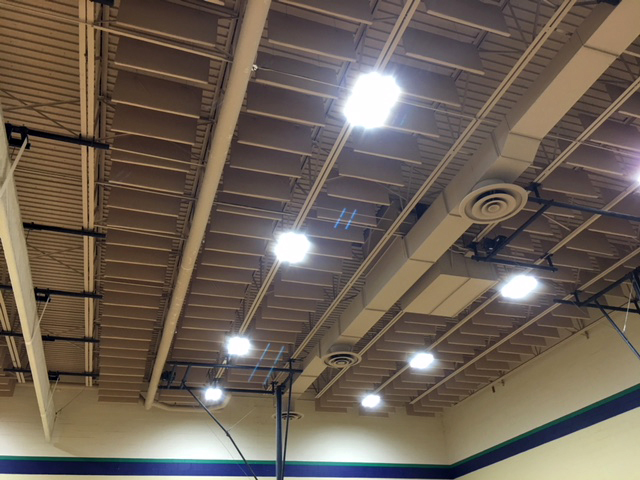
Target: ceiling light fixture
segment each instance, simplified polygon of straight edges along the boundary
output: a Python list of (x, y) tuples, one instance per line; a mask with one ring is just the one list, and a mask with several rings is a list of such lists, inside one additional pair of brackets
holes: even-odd
[(205, 391), (204, 396), (206, 401), (209, 402), (216, 402), (222, 399), (223, 395), (223, 392), (221, 388), (212, 386), (209, 386)]
[(246, 338), (238, 336), (233, 336), (235, 337), (230, 337), (227, 341), (227, 350), (230, 355), (243, 356), (247, 354), (251, 350), (251, 345), (250, 341)]
[(513, 277), (500, 289), (500, 293), (505, 297), (511, 299), (520, 299), (524, 298), (534, 290), (535, 290), (538, 284), (538, 280), (534, 277), (530, 275), (521, 274)]
[(381, 400), (380, 396), (376, 394), (369, 394), (363, 398), (361, 402), (362, 407), (369, 408), (369, 409), (374, 408), (380, 404)]
[(419, 352), (414, 355), (410, 360), (409, 364), (411, 368), (418, 369), (425, 369), (434, 361), (434, 357), (431, 353)]
[(287, 262), (292, 264), (301, 262), (305, 257), (311, 245), (309, 241), (305, 235), (301, 233), (291, 232), (286, 232), (279, 236), (275, 249), (276, 257), (282, 262)]
[(393, 107), (399, 99), (401, 92), (393, 77), (374, 72), (359, 76), (353, 88), (352, 92), (345, 105), (344, 113), (348, 121), (354, 126), (358, 126), (366, 128), (373, 128), (383, 126)]

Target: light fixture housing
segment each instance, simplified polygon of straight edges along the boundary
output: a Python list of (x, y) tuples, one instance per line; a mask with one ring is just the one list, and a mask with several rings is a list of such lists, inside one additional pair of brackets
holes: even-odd
[(301, 262), (305, 257), (311, 246), (310, 242), (304, 234), (291, 231), (283, 233), (279, 236), (275, 247), (275, 253), (278, 260), (292, 264)]
[(344, 113), (347, 119), (352, 125), (367, 128), (376, 128), (384, 125), (392, 109), (397, 102), (401, 94), (401, 89), (396, 83), (393, 77), (376, 72), (371, 72), (360, 76), (357, 80), (353, 88), (352, 92), (345, 105), (344, 109)]
[(418, 352), (410, 359), (409, 364), (411, 368), (418, 369), (425, 369), (434, 362), (434, 356), (430, 353), (422, 352)]
[(533, 276), (524, 274), (520, 274), (511, 278), (500, 290), (501, 295), (510, 299), (522, 299), (526, 297), (538, 287), (538, 280)]
[(362, 399), (361, 404), (364, 408), (368, 408), (371, 409), (376, 407), (380, 404), (381, 400), (380, 396), (376, 394), (368, 394)]
[(251, 349), (251, 343), (247, 338), (239, 336), (230, 337), (227, 341), (227, 350), (230, 355), (239, 356), (243, 356), (247, 354)]
[(204, 395), (205, 401), (210, 402), (217, 402), (221, 400), (224, 394), (223, 390), (216, 386), (209, 386), (205, 391)]

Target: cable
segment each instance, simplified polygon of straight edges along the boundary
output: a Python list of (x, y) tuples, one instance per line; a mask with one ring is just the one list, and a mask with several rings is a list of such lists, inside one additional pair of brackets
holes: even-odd
[(626, 314), (622, 331), (625, 332), (626, 332), (628, 318), (630, 306), (631, 298), (633, 290), (633, 288), (630, 288), (628, 301)]
[(187, 385), (183, 383), (183, 386), (188, 392), (198, 403), (206, 412), (215, 423), (222, 429), (233, 445), (252, 475), (254, 480), (258, 480), (258, 478), (253, 470), (251, 466), (243, 454), (233, 438), (230, 433), (212, 413), (203, 403), (198, 396), (196, 396), (193, 392)]

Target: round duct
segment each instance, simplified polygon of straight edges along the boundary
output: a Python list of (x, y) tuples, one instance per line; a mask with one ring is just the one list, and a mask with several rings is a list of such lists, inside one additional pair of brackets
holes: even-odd
[(492, 179), (481, 182), (475, 186), (473, 191), (464, 198), (460, 206), (460, 212), (462, 216), (476, 223), (483, 224), (487, 224), (502, 221), (515, 215), (522, 210), (527, 201), (528, 193), (521, 187), (514, 184), (504, 183), (499, 180)]
[(343, 368), (358, 364), (361, 360), (361, 357), (352, 350), (351, 346), (339, 344), (331, 347), (328, 352), (323, 358), (324, 363), (328, 366), (334, 368)]
[[(299, 420), (303, 418), (304, 416), (302, 413), (294, 411), (286, 412), (288, 411), (283, 411), (282, 414), (282, 420), (286, 422), (287, 418), (291, 421)], [(275, 412), (272, 416), (272, 418), (276, 419), (276, 415)]]

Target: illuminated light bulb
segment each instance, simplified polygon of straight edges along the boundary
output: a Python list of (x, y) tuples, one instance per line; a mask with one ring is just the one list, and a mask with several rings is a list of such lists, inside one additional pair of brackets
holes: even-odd
[(401, 92), (393, 77), (375, 72), (361, 75), (357, 80), (353, 88), (352, 92), (345, 105), (344, 109), (344, 113), (348, 121), (354, 126), (358, 126), (366, 128), (375, 128), (384, 125), (392, 109), (399, 99)]
[(293, 232), (286, 232), (279, 236), (275, 249), (276, 257), (282, 262), (287, 262), (292, 264), (301, 262), (305, 257), (311, 245), (308, 239), (304, 234)]
[(204, 396), (206, 401), (211, 402), (215, 402), (220, 400), (223, 396), (223, 391), (219, 387), (215, 387), (209, 386), (205, 391), (205, 392)]
[(534, 277), (530, 275), (521, 274), (513, 277), (501, 288), (500, 293), (505, 297), (511, 299), (522, 299), (529, 295), (538, 285), (538, 280)]
[(250, 351), (251, 347), (250, 341), (246, 338), (237, 336), (227, 339), (227, 349), (229, 354), (232, 355), (241, 356), (245, 355)]
[(361, 402), (361, 405), (366, 408), (374, 408), (380, 404), (381, 400), (380, 396), (376, 394), (369, 394), (363, 398)]
[(418, 369), (424, 369), (428, 367), (434, 360), (434, 355), (428, 353), (421, 352), (414, 355), (410, 360), (409, 364), (411, 368)]

